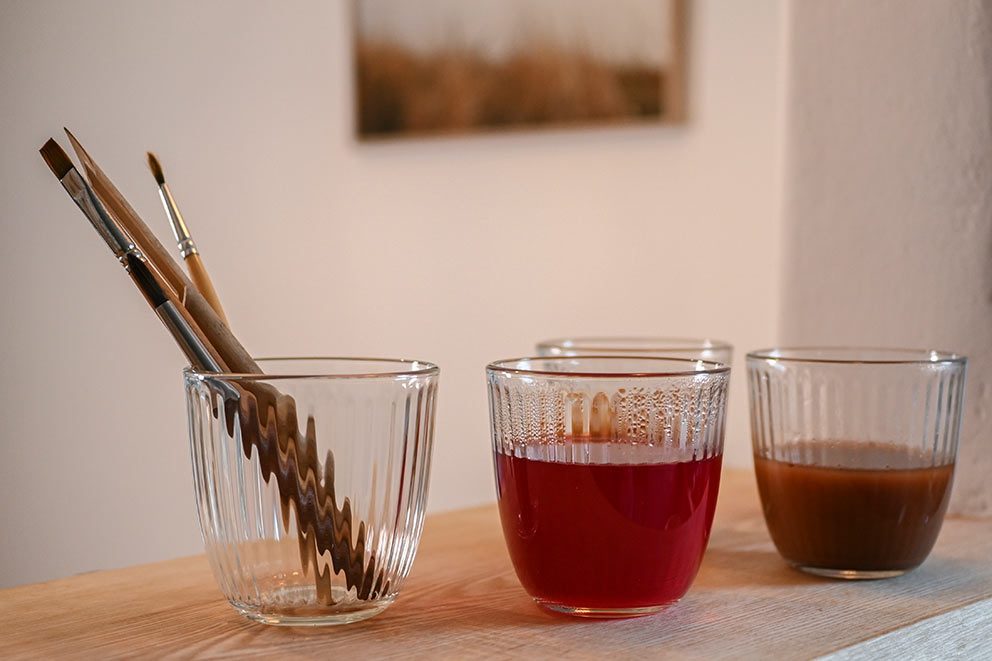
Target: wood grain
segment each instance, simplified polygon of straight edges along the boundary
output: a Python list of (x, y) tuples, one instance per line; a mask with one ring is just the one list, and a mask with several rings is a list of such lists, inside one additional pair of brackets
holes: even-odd
[(905, 661), (913, 659), (992, 659), (992, 600), (986, 600), (927, 619), (902, 629), (823, 657), (832, 661), (849, 661), (878, 658), (884, 656)]
[(774, 551), (761, 518), (751, 472), (726, 471), (711, 545), (693, 587), (683, 601), (657, 616), (635, 620), (583, 621), (548, 615), (532, 604), (515, 578), (504, 547), (495, 508), (490, 506), (429, 517), (414, 569), (397, 602), (381, 615), (363, 623), (323, 629), (277, 629), (245, 621), (222, 598), (202, 556), (86, 575), (0, 591), (0, 657), (261, 656), (329, 657), (345, 651), (354, 658), (444, 658), (528, 656), (627, 657), (637, 655), (720, 658), (770, 656), (782, 659), (815, 657), (879, 639), (870, 651), (875, 655), (914, 633), (912, 625), (950, 614), (939, 622), (942, 639), (952, 644), (955, 628), (969, 630), (972, 641), (992, 638), (987, 608), (977, 617), (953, 617), (961, 609), (992, 598), (992, 521), (948, 519), (934, 552), (921, 569), (893, 580), (848, 583), (810, 577), (787, 568)]

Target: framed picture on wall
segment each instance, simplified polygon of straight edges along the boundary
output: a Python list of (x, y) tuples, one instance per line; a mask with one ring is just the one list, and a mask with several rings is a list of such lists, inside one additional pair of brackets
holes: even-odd
[(353, 0), (357, 135), (363, 139), (545, 127), (622, 124), (637, 122), (673, 123), (684, 121), (686, 113), (685, 68), (686, 56), (687, 0)]

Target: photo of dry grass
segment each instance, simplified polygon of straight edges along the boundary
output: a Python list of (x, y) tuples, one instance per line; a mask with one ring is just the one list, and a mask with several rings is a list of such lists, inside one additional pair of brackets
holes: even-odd
[(682, 120), (683, 116), (684, 0), (472, 0), (355, 0), (355, 69), (358, 135), (367, 138), (490, 130), (502, 128)]

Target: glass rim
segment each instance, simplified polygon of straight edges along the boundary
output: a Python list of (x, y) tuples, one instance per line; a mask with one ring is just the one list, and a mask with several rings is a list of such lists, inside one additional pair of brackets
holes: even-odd
[(183, 374), (188, 378), (194, 378), (198, 380), (256, 381), (314, 379), (383, 379), (403, 377), (437, 376), (440, 372), (440, 368), (432, 362), (414, 359), (342, 356), (266, 356), (253, 358), (258, 363), (318, 361), (323, 362), (338, 361), (358, 364), (381, 363), (407, 367), (402, 369), (379, 371), (360, 370), (335, 373), (319, 372), (278, 374), (231, 372), (217, 372), (203, 371), (187, 365), (183, 370)]
[[(733, 346), (728, 342), (711, 338), (696, 338), (665, 336), (575, 336), (546, 339), (535, 344), (537, 349), (560, 349), (584, 351), (619, 351), (636, 352), (649, 351), (653, 352), (666, 351), (687, 352), (691, 351), (712, 350), (733, 351)], [(624, 342), (645, 343), (645, 347), (620, 347)], [(619, 346), (609, 346), (613, 342)]]
[(939, 350), (883, 347), (835, 346), (810, 346), (808, 347), (776, 347), (751, 351), (746, 354), (746, 360), (769, 360), (794, 363), (869, 365), (926, 365), (943, 364), (966, 365), (967, 357), (955, 352)]
[[(487, 373), (499, 373), (525, 376), (530, 375), (572, 378), (659, 378), (723, 374), (729, 373), (731, 368), (728, 364), (697, 359), (655, 356), (625, 356), (613, 354), (607, 355), (556, 356), (528, 356), (491, 361), (486, 367)], [(558, 362), (588, 360), (625, 361), (635, 360), (656, 363), (683, 363), (687, 365), (704, 365), (705, 369), (667, 370), (629, 370), (617, 372), (588, 371), (565, 372), (537, 369), (530, 369), (510, 366), (525, 361), (539, 361)]]

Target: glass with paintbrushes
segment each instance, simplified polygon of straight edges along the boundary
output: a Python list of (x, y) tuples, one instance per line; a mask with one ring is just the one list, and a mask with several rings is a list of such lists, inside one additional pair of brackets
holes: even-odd
[(85, 178), (55, 141), (50, 139), (40, 151), (54, 174), (127, 271), (191, 364), (184, 372), (197, 511), (207, 555), (220, 588), (232, 605), (248, 618), (271, 624), (320, 625), (357, 621), (378, 614), (396, 598), (411, 567), (423, 526), (433, 438), (439, 368), (426, 361), (356, 358), (253, 359), (233, 333), (157, 158), (149, 153), (149, 161), (189, 275), (185, 273), (74, 136), (68, 134), (86, 174)]

